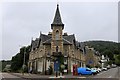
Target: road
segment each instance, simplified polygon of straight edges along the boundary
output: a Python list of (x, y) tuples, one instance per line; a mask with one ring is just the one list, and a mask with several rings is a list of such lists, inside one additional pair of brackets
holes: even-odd
[(106, 71), (104, 71), (94, 76), (93, 78), (120, 78), (120, 68), (118, 67), (116, 68), (112, 68)]
[[(84, 79), (84, 80), (88, 80), (88, 78), (92, 78), (92, 80), (102, 80), (97, 78), (109, 78), (107, 79), (101, 79), (104, 80), (120, 80), (120, 68), (116, 67), (118, 68), (112, 68), (106, 71), (103, 71), (96, 75), (86, 76), (82, 76), (80, 75), (76, 76), (68, 75), (64, 75), (63, 78), (78, 78), (76, 80), (80, 78), (85, 78)], [(2, 74), (2, 78), (4, 78), (1, 80), (29, 80), (30, 79), (31, 80), (32, 77), (32, 80), (34, 80), (40, 78), (44, 79), (45, 78), (55, 78), (52, 74), (52, 76), (49, 75), (45, 76), (47, 75), (33, 74), (25, 74), (24, 77), (21, 73), (0, 73), (1, 74)], [(118, 78), (116, 79), (110, 79), (112, 78)], [(83, 79), (79, 79), (81, 80)]]
[(3, 80), (26, 80), (20, 77), (16, 76), (15, 76), (9, 73), (0, 73), (1, 77), (0, 75), (1, 78), (0, 79)]

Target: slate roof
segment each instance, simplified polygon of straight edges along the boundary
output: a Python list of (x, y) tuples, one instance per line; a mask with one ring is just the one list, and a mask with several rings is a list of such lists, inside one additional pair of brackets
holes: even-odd
[(74, 41), (75, 39), (74, 33), (73, 35), (63, 36), (63, 38), (71, 43), (73, 43), (73, 39)]
[[(46, 44), (51, 44), (52, 38), (52, 36), (50, 35), (40, 34), (40, 37), (38, 38), (35, 39), (37, 40), (32, 40), (31, 45), (33, 49), (38, 48), (41, 42), (45, 45)], [(70, 35), (64, 36), (63, 34), (63, 44), (66, 45), (64, 44), (69, 45), (74, 44), (73, 40), (75, 40), (75, 36), (74, 35)], [(75, 45), (76, 45), (76, 44), (75, 43)]]
[(38, 48), (41, 42), (45, 42), (45, 41), (50, 39), (52, 37), (50, 35), (40, 34), (40, 37), (35, 39), (36, 40), (32, 40), (31, 45), (32, 50), (33, 49)]
[(34, 49), (39, 47), (39, 38), (36, 38), (36, 40), (32, 40), (31, 45), (32, 48)]
[(68, 45), (73, 44), (67, 40), (63, 38), (63, 44), (70, 44)]
[(43, 43), (44, 42), (50, 39), (51, 38), (53, 37), (50, 35), (40, 34), (40, 39)]
[[(59, 25), (63, 26), (61, 27), (64, 28), (64, 24), (62, 22), (59, 9), (59, 5), (57, 3), (57, 7), (54, 19), (52, 25), (51, 23), (51, 27), (53, 30), (53, 25)], [(59, 26), (57, 26), (57, 27), (58, 27)]]
[[(74, 35), (69, 35), (67, 36), (63, 36), (63, 44), (72, 44), (74, 39), (75, 39)], [(48, 39), (42, 43), (46, 44), (51, 44), (52, 38), (50, 38)], [(46, 34), (46, 36), (47, 36), (47, 35)]]
[[(70, 43), (67, 39), (66, 41), (63, 37), (63, 44), (71, 45), (73, 43)], [(44, 44), (51, 44), (52, 38), (49, 38), (51, 39), (45, 41), (45, 42), (42, 43)]]
[(77, 41), (76, 42), (76, 47), (80, 47), (79, 48), (81, 47), (81, 43)]
[(51, 44), (52, 38), (49, 39), (42, 43), (45, 44)]

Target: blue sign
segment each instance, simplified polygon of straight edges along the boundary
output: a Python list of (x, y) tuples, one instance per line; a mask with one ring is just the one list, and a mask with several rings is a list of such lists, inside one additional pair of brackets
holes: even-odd
[(92, 64), (94, 62), (91, 60), (89, 60), (89, 64)]
[(59, 67), (60, 63), (59, 60), (56, 60), (54, 63), (54, 71), (59, 71)]

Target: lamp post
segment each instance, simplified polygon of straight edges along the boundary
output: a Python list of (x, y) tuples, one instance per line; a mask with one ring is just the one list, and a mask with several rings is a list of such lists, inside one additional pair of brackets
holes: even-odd
[(24, 76), (25, 64), (25, 60), (26, 48), (24, 48), (24, 55), (23, 64), (22, 69), (23, 67), (23, 74)]
[[(25, 64), (25, 60), (26, 48), (24, 47), (23, 55), (23, 59), (22, 72), (23, 76), (24, 74), (24, 70), (26, 65)], [(23, 48), (21, 46), (23, 45), (19, 45), (20, 49)]]

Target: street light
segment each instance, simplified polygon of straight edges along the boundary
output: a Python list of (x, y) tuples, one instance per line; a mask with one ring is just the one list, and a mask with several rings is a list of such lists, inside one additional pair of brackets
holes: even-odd
[[(25, 64), (25, 60), (26, 48), (24, 46), (24, 51), (23, 60), (22, 71), (23, 76), (24, 75), (24, 71), (26, 66)], [(21, 46), (23, 45), (19, 45), (20, 49), (23, 48)]]
[(23, 64), (22, 69), (23, 67), (23, 74), (24, 76), (25, 65), (26, 67), (25, 62), (25, 60), (26, 48), (24, 48), (24, 55)]

